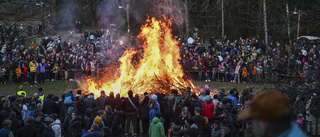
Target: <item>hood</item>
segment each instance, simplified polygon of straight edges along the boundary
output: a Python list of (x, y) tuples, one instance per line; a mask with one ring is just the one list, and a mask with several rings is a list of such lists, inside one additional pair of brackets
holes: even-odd
[(179, 125), (174, 125), (173, 128), (175, 131), (179, 131), (181, 128), (181, 126)]
[(198, 128), (198, 126), (197, 125), (193, 123), (190, 127), (191, 128), (199, 129)]
[(158, 117), (154, 117), (152, 121), (153, 124), (156, 124), (160, 122), (160, 119)]
[(88, 98), (89, 99), (93, 99), (95, 97), (92, 95), (88, 95), (87, 99)]
[(60, 125), (61, 123), (62, 122), (58, 119), (57, 119), (51, 124), (54, 125)]

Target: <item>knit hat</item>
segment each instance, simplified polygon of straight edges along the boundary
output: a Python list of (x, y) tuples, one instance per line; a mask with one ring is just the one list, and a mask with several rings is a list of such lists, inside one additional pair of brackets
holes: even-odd
[(157, 95), (152, 95), (152, 97), (150, 97), (154, 100), (157, 100)]
[(74, 108), (73, 107), (69, 107), (68, 110), (68, 112), (70, 115), (73, 111), (74, 113)]
[(72, 94), (73, 90), (74, 89), (69, 89), (69, 93), (70, 91)]
[(206, 95), (205, 100), (206, 101), (210, 101), (211, 99), (209, 95)]
[(288, 99), (283, 94), (276, 90), (268, 89), (270, 90), (265, 90), (258, 92), (252, 101), (249, 108), (244, 110), (239, 113), (238, 118), (238, 119), (243, 120), (249, 118), (257, 118), (265, 120), (270, 120), (275, 121), (280, 120), (288, 116), (290, 116), (290, 107), (289, 109), (290, 104)]
[(52, 98), (54, 95), (50, 93), (50, 94), (47, 95), (47, 98), (53, 99)]
[(101, 124), (102, 118), (100, 117), (95, 117), (95, 119), (94, 119), (97, 123), (99, 126)]

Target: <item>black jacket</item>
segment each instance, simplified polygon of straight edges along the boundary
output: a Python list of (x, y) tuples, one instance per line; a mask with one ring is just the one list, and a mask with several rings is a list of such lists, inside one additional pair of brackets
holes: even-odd
[(112, 135), (116, 136), (117, 135), (121, 135), (124, 129), (124, 125), (121, 124), (124, 122), (124, 113), (121, 109), (120, 111), (114, 112), (114, 117), (111, 128), (112, 134)]
[[(136, 112), (138, 111), (134, 108), (136, 107), (137, 109), (139, 106), (139, 100), (137, 98), (131, 97), (129, 97), (124, 100), (125, 104), (123, 105), (125, 105), (124, 109), (125, 107), (125, 112), (127, 113), (131, 113)], [(135, 107), (133, 106), (129, 100), (128, 98), (130, 98), (133, 104), (135, 105)]]
[(42, 136), (42, 132), (43, 132), (45, 127), (43, 122), (41, 120), (40, 122), (34, 121), (32, 125), (36, 130), (36, 133), (37, 137), (41, 137)]
[(11, 102), (12, 111), (16, 112), (16, 117), (18, 120), (22, 120), (21, 110), (22, 108), (18, 106), (18, 104), (14, 102), (12, 104)]
[(8, 109), (3, 109), (2, 111), (1, 109), (0, 116), (0, 122), (1, 124), (0, 127), (3, 127), (3, 125), (2, 122), (3, 123), (5, 119), (9, 118), (11, 111), (7, 110)]
[(70, 137), (80, 137), (82, 133), (81, 132), (81, 123), (78, 119), (77, 117), (75, 120), (71, 120), (69, 123), (69, 127), (70, 126), (72, 130), (71, 129), (72, 136)]
[(51, 127), (49, 126), (47, 127), (46, 127), (42, 133), (42, 137), (55, 137), (55, 133)]
[(55, 109), (56, 105), (55, 102), (51, 99), (47, 99), (44, 101), (43, 110), (44, 114), (50, 114), (54, 113), (56, 108)]
[(17, 137), (37, 137), (36, 130), (36, 128), (31, 125), (27, 125), (23, 127), (18, 131)]

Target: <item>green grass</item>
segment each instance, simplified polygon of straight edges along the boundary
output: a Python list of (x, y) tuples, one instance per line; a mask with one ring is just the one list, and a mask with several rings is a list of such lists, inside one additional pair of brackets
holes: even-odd
[[(33, 96), (33, 94), (37, 92), (39, 87), (43, 87), (43, 91), (46, 96), (50, 93), (59, 96), (62, 94), (67, 92), (70, 88), (75, 89), (79, 88), (78, 87), (76, 83), (76, 82), (63, 81), (61, 80), (59, 81), (53, 81), (55, 82), (48, 81), (41, 85), (42, 86), (37, 85), (36, 87), (30, 87), (29, 84), (16, 84), (10, 83), (6, 85), (0, 85), (0, 94), (6, 95), (15, 95), (18, 90), (19, 90), (19, 86), (22, 85), (24, 86), (24, 90), (26, 91), (28, 96)], [(249, 86), (253, 88), (254, 92), (258, 91), (266, 87), (270, 88), (275, 86), (271, 84), (245, 84), (239, 83), (241, 84), (236, 83), (226, 82), (210, 82), (206, 83), (203, 81), (194, 81), (194, 84), (200, 88), (202, 88), (207, 84), (210, 88), (211, 92), (214, 89), (224, 89), (227, 91), (233, 88), (235, 88), (239, 91), (243, 90), (245, 87)]]

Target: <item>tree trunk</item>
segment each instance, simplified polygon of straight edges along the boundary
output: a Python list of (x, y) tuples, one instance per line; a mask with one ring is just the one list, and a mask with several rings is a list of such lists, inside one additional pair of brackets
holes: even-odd
[[(287, 19), (287, 25), (288, 33), (288, 37), (290, 45), (292, 45), (292, 43), (290, 35), (290, 24), (289, 20), (290, 22), (289, 17), (289, 7), (288, 3), (286, 3), (286, 7)], [(287, 0), (287, 2), (288, 2), (288, 1)]]
[(222, 34), (221, 32), (222, 36), (221, 39), (225, 38), (224, 37), (224, 0), (222, 0), (221, 3), (221, 8), (222, 12), (221, 10), (222, 14)]
[(188, 11), (189, 13), (188, 4), (188, 0), (185, 0), (184, 6), (185, 10), (185, 15), (186, 29), (186, 38), (190, 37), (189, 36), (189, 16)]
[(267, 24), (267, 20), (266, 5), (266, 0), (263, 0), (263, 8), (264, 22), (264, 26), (265, 40), (265, 41), (267, 48), (269, 43), (268, 42), (268, 33)]

